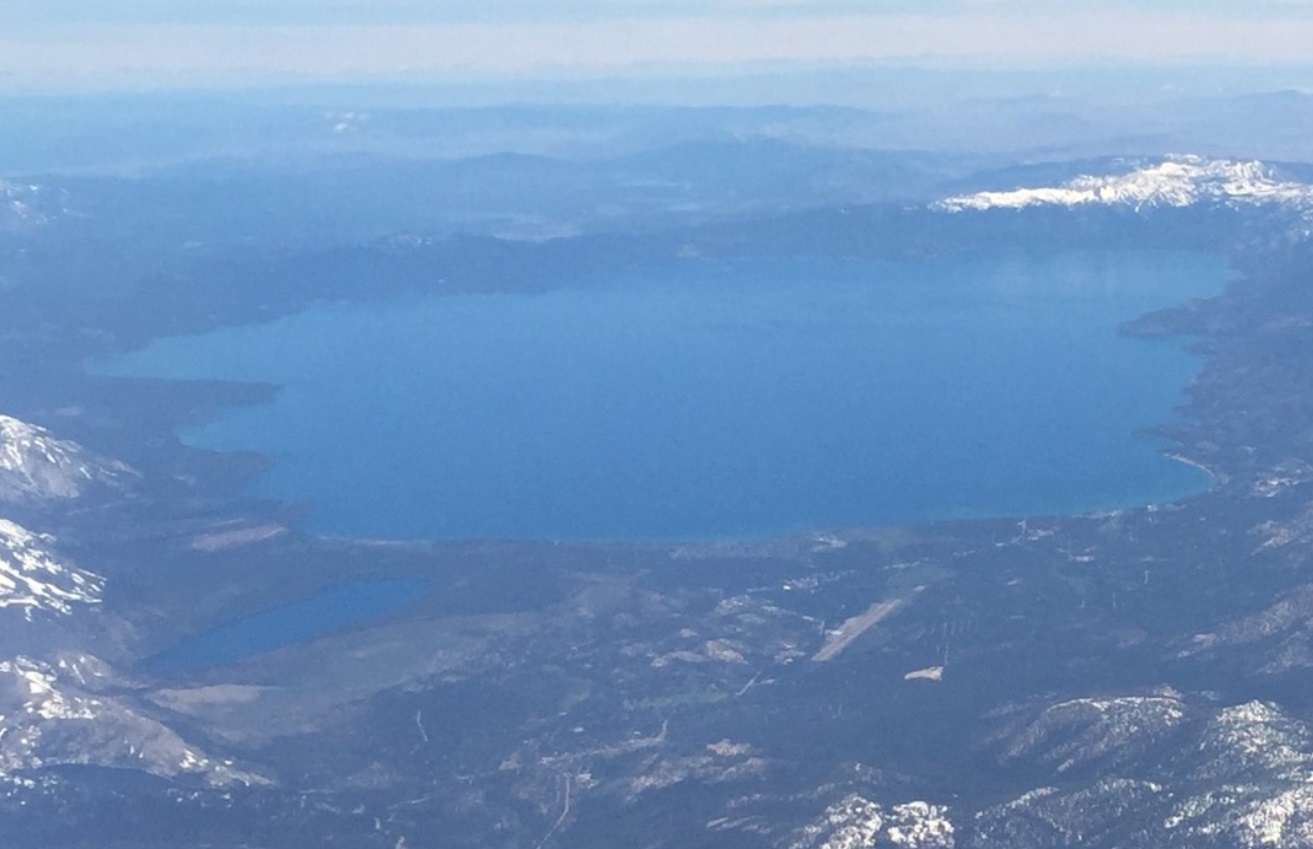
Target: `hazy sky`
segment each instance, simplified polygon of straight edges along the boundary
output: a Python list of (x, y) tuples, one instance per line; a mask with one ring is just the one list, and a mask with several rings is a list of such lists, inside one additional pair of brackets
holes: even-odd
[(951, 61), (997, 66), (1031, 66), (1055, 63), (1216, 61), (1249, 64), (1313, 63), (1313, 0), (1165, 0), (1078, 2), (1057, 0), (645, 0), (0, 0), (0, 81), (11, 87), (154, 85), (289, 78), (413, 75), (445, 78), (548, 73), (590, 74), (645, 67), (723, 66), (751, 62)]

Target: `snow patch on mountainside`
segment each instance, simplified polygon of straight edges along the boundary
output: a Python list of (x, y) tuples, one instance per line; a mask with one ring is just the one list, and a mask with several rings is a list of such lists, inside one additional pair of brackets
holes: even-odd
[[(1041, 712), (1031, 723), (1016, 725), (1005, 751), (1028, 755), (1022, 766), (1047, 770), (1052, 779), (1067, 778), (1061, 789), (1050, 783), (976, 814), (967, 846), (976, 849), (1089, 845), (1130, 849), (1194, 849), (1201, 846), (1223, 846), (1241, 849), (1303, 849), (1313, 844), (1313, 729), (1272, 702), (1254, 701), (1229, 706), (1165, 691), (1158, 696), (1122, 696), (1062, 701)], [(1111, 767), (1087, 783), (1072, 782), (1068, 764)], [(1107, 732), (1124, 756), (1119, 757), (1099, 735)], [(1133, 831), (1122, 831), (1130, 823), (1138, 824)]]
[(934, 204), (934, 208), (950, 212), (997, 209), (1018, 209), (1034, 206), (1118, 205), (1140, 209), (1148, 207), (1186, 207), (1204, 201), (1241, 205), (1274, 203), (1313, 208), (1313, 185), (1279, 179), (1267, 165), (1258, 161), (1218, 160), (1189, 155), (1170, 157), (1161, 162), (1137, 168), (1125, 174), (1105, 176), (1081, 175), (1059, 186), (1018, 188), (949, 197)]
[(1000, 763), (1011, 766), (1022, 764), (1051, 768), (1060, 773), (1104, 764), (1135, 760), (1146, 748), (1161, 742), (1175, 732), (1187, 719), (1188, 709), (1180, 694), (1168, 688), (1152, 694), (1078, 698), (1060, 701), (1036, 711), (1024, 711), (991, 740)]
[(852, 794), (827, 808), (816, 820), (803, 827), (790, 845), (791, 849), (866, 849), (879, 846), (906, 847), (910, 849), (952, 849), (955, 845), (955, 832), (946, 807), (917, 801), (897, 805), (887, 808), (860, 795)]
[(0, 775), (58, 765), (76, 764), (141, 770), (164, 777), (193, 775), (215, 785), (269, 783), (264, 779), (236, 768), (232, 761), (209, 757), (162, 723), (136, 710), (123, 696), (115, 695), (117, 680), (111, 667), (93, 656), (71, 653), (52, 662), (21, 656), (0, 662)]
[(1197, 751), (1206, 758), (1191, 775), (1206, 789), (1190, 795), (1179, 794), (1179, 801), (1164, 819), (1164, 828), (1181, 835), (1186, 846), (1205, 842), (1247, 848), (1303, 849), (1313, 844), (1313, 738), (1308, 727), (1273, 703), (1254, 701), (1222, 710), (1206, 729)]
[(96, 456), (75, 442), (56, 438), (47, 429), (0, 414), (0, 501), (16, 502), (74, 498), (83, 494), (86, 489), (97, 484), (117, 485), (137, 473), (122, 462)]
[(51, 549), (54, 539), (50, 536), (37, 534), (11, 521), (0, 519), (0, 609), (15, 608), (22, 610), (26, 619), (30, 621), (36, 612), (41, 611), (59, 615), (69, 615), (77, 605), (93, 605), (100, 603), (104, 582), (100, 576), (71, 566), (55, 556)]

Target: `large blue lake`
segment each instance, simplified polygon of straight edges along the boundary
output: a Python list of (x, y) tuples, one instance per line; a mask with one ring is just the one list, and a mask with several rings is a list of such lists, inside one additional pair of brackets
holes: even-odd
[(197, 447), (261, 451), (275, 460), (256, 493), (313, 504), (310, 528), (331, 534), (410, 538), (660, 539), (750, 536), (965, 516), (1073, 512), (1181, 498), (1208, 484), (1201, 472), (1160, 455), (1161, 445), (1136, 430), (1170, 422), (1198, 363), (1175, 343), (1119, 337), (1117, 325), (1147, 311), (1219, 292), (1232, 274), (1218, 259), (1193, 253), (1066, 253), (1003, 253), (916, 264), (831, 258), (682, 263), (567, 285), (547, 293), (437, 296), (382, 303), (321, 306), (271, 323), (158, 342), (99, 369), (117, 375), (269, 381), (285, 387), (275, 404), (236, 410), (184, 437)]

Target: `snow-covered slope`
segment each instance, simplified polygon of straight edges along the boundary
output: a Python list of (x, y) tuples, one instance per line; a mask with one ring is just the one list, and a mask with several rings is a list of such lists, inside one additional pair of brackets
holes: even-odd
[(1090, 204), (1127, 206), (1137, 209), (1162, 206), (1183, 207), (1202, 202), (1224, 203), (1233, 205), (1282, 204), (1300, 207), (1313, 207), (1313, 185), (1281, 179), (1266, 165), (1257, 161), (1242, 161), (1183, 155), (1135, 168), (1126, 173), (1106, 176), (1082, 175), (1055, 187), (1025, 187), (950, 197), (936, 203), (935, 208), (951, 212), (971, 210), (1014, 209), (1043, 205), (1072, 207)]
[(115, 485), (136, 474), (131, 468), (120, 462), (96, 456), (75, 442), (56, 438), (47, 429), (0, 414), (0, 502), (39, 501), (79, 497), (88, 487), (97, 484)]
[(1117, 766), (1135, 759), (1147, 748), (1171, 737), (1188, 718), (1187, 705), (1179, 693), (1167, 688), (1158, 692), (1110, 697), (1091, 697), (1062, 700), (1045, 706), (1036, 713), (1023, 712), (1019, 721), (994, 737), (992, 743), (999, 747), (995, 755), (1003, 764), (1025, 763), (1030, 766), (1041, 765), (1058, 773), (1081, 770), (1100, 765)]
[(970, 849), (1011, 849), (1024, 846), (1113, 845), (1130, 849), (1215, 847), (1299, 849), (1313, 845), (1313, 730), (1303, 721), (1271, 702), (1255, 701), (1229, 706), (1217, 705), (1210, 696), (1190, 697), (1165, 689), (1155, 693), (1066, 700), (1041, 708), (991, 743), (1000, 762), (1037, 774), (1048, 773), (1055, 781), (976, 814), (972, 837), (963, 844)]
[(37, 611), (67, 616), (78, 606), (99, 604), (104, 580), (93, 573), (76, 568), (62, 561), (52, 550), (53, 539), (49, 536), (36, 534), (8, 520), (0, 519), (0, 609), (13, 608), (21, 611), (29, 622)]
[(78, 764), (137, 769), (161, 776), (193, 775), (215, 785), (264, 783), (268, 781), (236, 768), (232, 761), (209, 757), (158, 720), (142, 713), (124, 696), (115, 694), (119, 687), (115, 672), (98, 658), (83, 654), (70, 654), (48, 662), (23, 656), (0, 661), (0, 775), (60, 764)]
[(954, 829), (945, 807), (917, 801), (886, 808), (859, 795), (853, 794), (827, 808), (816, 820), (801, 829), (789, 845), (791, 849), (867, 849), (880, 846), (901, 847), (905, 849), (951, 849), (955, 846)]

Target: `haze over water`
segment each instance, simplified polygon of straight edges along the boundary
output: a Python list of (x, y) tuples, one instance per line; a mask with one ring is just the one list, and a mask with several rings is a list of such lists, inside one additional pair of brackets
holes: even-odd
[(274, 404), (237, 410), (185, 436), (189, 443), (219, 450), (256, 450), (272, 456), (275, 467), (256, 487), (257, 494), (312, 503), (311, 530), (355, 536), (417, 538), (665, 539), (746, 536), (968, 516), (1070, 512), (1165, 501), (1203, 489), (1204, 474), (1161, 455), (1161, 444), (1135, 431), (1175, 421), (1184, 386), (1201, 365), (1175, 342), (1119, 337), (1117, 325), (1144, 312), (1219, 292), (1231, 274), (1216, 258), (1191, 253), (1001, 254), (914, 264), (831, 258), (684, 263), (564, 286), (550, 293), (437, 296), (387, 303), (324, 306), (274, 322), (161, 341), (101, 368), (115, 374), (267, 381), (286, 387)]

